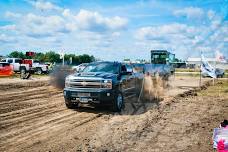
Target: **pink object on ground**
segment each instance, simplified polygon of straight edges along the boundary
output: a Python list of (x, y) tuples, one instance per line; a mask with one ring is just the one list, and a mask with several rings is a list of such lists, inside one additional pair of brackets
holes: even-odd
[(224, 144), (225, 140), (220, 140), (218, 143), (217, 147), (217, 151), (220, 152), (228, 152), (228, 150), (225, 150), (225, 145)]

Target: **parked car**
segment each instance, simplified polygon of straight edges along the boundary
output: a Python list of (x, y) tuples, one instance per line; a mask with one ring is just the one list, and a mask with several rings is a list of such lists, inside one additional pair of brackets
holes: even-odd
[(72, 68), (75, 72), (79, 72), (83, 71), (83, 69), (89, 64), (87, 63), (82, 63), (82, 64), (75, 66), (72, 67)]
[(51, 72), (53, 69), (54, 68), (54, 64), (50, 62), (45, 62), (44, 65), (46, 65), (48, 67), (48, 71)]
[[(225, 70), (218, 68), (215, 69), (216, 78), (223, 78), (225, 74)], [(202, 76), (205, 77), (212, 77), (206, 73), (208, 72), (202, 72)]]
[(0, 76), (9, 76), (13, 75), (13, 73), (12, 66), (8, 63), (4, 62), (0, 62)]
[(133, 73), (133, 69), (132, 65), (127, 65), (122, 63), (116, 62), (94, 62), (87, 65), (82, 72), (67, 76), (65, 80), (65, 84), (64, 93), (65, 103), (68, 108), (72, 108), (77, 107), (81, 104), (99, 105), (103, 105), (110, 106), (113, 111), (120, 111), (124, 106), (124, 99), (133, 95), (139, 95), (139, 88), (141, 88), (141, 83), (140, 85), (142, 79), (138, 77)]

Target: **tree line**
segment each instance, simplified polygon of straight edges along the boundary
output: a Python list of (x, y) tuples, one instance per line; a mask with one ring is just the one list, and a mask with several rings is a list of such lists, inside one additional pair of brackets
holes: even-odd
[[(39, 52), (34, 54), (36, 55), (32, 56), (26, 56), (26, 54), (22, 52), (18, 51), (13, 51), (7, 56), (10, 57), (14, 58), (31, 59), (35, 59), (41, 61), (39, 62), (44, 62), (61, 63), (62, 61), (62, 59), (60, 59), (60, 55), (57, 53), (53, 51), (45, 52), (46, 53)], [(73, 64), (75, 65), (83, 63), (87, 63), (95, 61), (95, 57), (87, 54), (80, 55), (70, 54), (65, 54), (64, 57), (65, 63), (68, 64)]]

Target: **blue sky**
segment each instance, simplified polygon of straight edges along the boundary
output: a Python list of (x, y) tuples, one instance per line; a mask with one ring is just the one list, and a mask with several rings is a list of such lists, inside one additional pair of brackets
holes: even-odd
[(180, 0), (164, 1), (143, 0), (139, 1), (129, 0), (53, 0), (46, 1), (42, 0), (0, 0), (0, 54), (5, 55), (13, 50), (24, 51), (37, 51), (42, 52), (52, 50), (58, 52), (62, 50), (68, 53), (83, 54), (91, 54), (98, 58), (105, 60), (117, 60), (121, 61), (125, 58), (134, 59), (149, 59), (151, 49), (166, 49), (176, 54), (177, 57), (184, 59), (191, 57), (198, 57), (201, 51), (205, 52), (205, 56), (212, 57), (215, 51), (220, 51), (228, 58), (228, 19), (227, 15), (228, 5), (228, 0)]

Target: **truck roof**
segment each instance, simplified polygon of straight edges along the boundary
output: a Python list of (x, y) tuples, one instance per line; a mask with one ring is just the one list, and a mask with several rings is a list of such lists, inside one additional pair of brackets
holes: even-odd
[[(93, 63), (116, 63), (120, 64), (122, 62), (114, 61), (97, 61), (95, 62), (90, 62)], [(89, 62), (89, 64), (90, 64), (90, 63)]]
[(151, 54), (153, 52), (154, 53), (156, 52), (161, 53), (159, 52), (171, 53), (166, 50), (151, 50)]
[(3, 58), (6, 59), (22, 59), (20, 58), (14, 58), (6, 57), (8, 58)]

